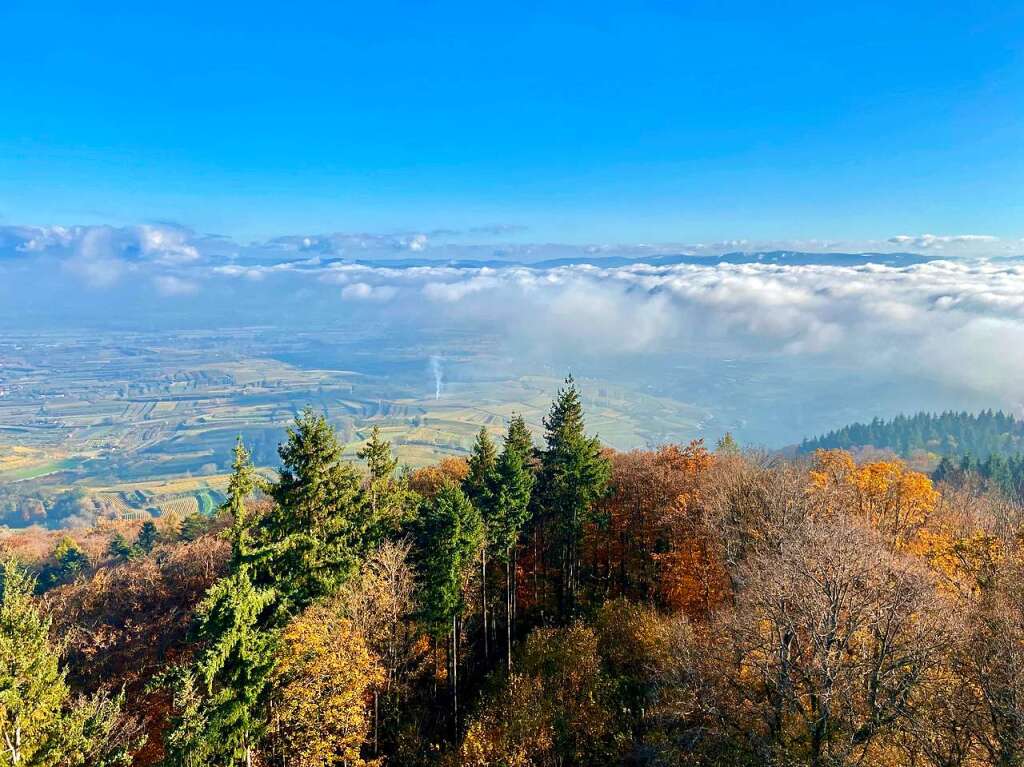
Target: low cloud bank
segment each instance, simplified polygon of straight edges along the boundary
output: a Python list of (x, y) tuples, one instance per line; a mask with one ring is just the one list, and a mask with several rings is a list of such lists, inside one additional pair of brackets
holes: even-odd
[[(893, 378), (952, 386), (991, 397), (997, 405), (1021, 408), (1024, 357), (1024, 260), (997, 257), (1014, 253), (1021, 243), (982, 235), (901, 235), (890, 238), (891, 246), (932, 257), (887, 265), (869, 257), (853, 265), (830, 258), (830, 253), (853, 252), (844, 243), (829, 243), (816, 258), (716, 259), (695, 263), (628, 262), (628, 258), (685, 252), (681, 246), (569, 246), (436, 244), (452, 233), (428, 234), (299, 236), (246, 245), (168, 225), (132, 227), (0, 228), (0, 301), (8, 324), (28, 315), (38, 321), (52, 313), (63, 321), (115, 313), (130, 323), (169, 315), (197, 325), (233, 322), (400, 321), (404, 331), (428, 333), (440, 327), (484, 332), (501, 337), (517, 353), (555, 358), (563, 349), (597, 358), (642, 355), (772, 355), (845, 370), (883, 382)], [(718, 246), (719, 255), (745, 245), (736, 242)], [(712, 254), (711, 246), (690, 246), (690, 252)], [(453, 253), (464, 258), (455, 266), (442, 257)], [(608, 255), (626, 257), (609, 267)]]

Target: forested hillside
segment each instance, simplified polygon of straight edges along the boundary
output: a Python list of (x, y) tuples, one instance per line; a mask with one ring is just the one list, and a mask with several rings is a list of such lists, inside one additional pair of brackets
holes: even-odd
[(287, 433), (273, 481), (256, 474), (243, 443), (238, 445), (227, 499), (216, 515), (122, 523), (61, 535), (37, 531), (8, 533), (0, 599), (0, 765), (326, 766), (341, 765), (563, 767), (597, 765), (981, 767), (1024, 763), (1024, 515), (1016, 502), (969, 482), (936, 485), (898, 460), (861, 463), (842, 450), (820, 450), (807, 462), (744, 452), (729, 438), (711, 450), (699, 442), (650, 451), (612, 452), (588, 432), (577, 386), (570, 378), (551, 406), (540, 443), (522, 417), (510, 418), (499, 441), (482, 428), (469, 460), (451, 459), (417, 471), (400, 471), (389, 444), (375, 431), (353, 464), (342, 459), (338, 439), (321, 414), (307, 409)]
[(949, 412), (939, 414), (921, 413), (911, 416), (900, 415), (887, 422), (877, 418), (869, 423), (855, 423), (813, 439), (805, 439), (800, 450), (809, 453), (819, 449), (840, 449), (847, 450), (866, 447), (891, 450), (904, 457), (909, 457), (916, 451), (923, 451), (941, 456), (958, 456), (969, 455), (982, 460), (994, 454), (1009, 455), (1024, 451), (1024, 422), (1000, 411), (985, 410), (977, 414)]

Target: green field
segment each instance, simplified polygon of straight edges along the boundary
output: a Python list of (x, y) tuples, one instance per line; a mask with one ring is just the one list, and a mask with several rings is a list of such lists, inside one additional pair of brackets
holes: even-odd
[(212, 516), (223, 501), (223, 496), (217, 492), (215, 496), (215, 491), (204, 490), (199, 492), (196, 496), (198, 503), (198, 512), (205, 516)]
[(67, 458), (68, 459), (53, 460), (0, 473), (0, 482), (16, 482), (37, 479), (75, 468), (80, 465), (81, 461), (77, 459)]

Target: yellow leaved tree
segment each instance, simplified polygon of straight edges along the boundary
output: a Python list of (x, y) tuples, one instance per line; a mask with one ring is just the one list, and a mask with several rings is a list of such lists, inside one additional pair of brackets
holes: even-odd
[(935, 510), (940, 496), (927, 475), (909, 469), (902, 460), (874, 461), (858, 466), (849, 453), (839, 450), (818, 450), (815, 456), (815, 463), (810, 473), (812, 490), (830, 511), (845, 510), (853, 513), (880, 531), (890, 545), (899, 550), (914, 549), (919, 534)]
[(370, 732), (371, 720), (368, 710), (373, 688), (382, 682), (383, 675), (377, 660), (368, 649), (366, 642), (350, 621), (342, 617), (329, 605), (312, 607), (291, 622), (282, 632), (275, 675), (275, 695), (271, 725), (275, 751), (296, 767), (322, 767), (339, 764), (354, 767), (376, 763), (362, 758), (362, 748)]

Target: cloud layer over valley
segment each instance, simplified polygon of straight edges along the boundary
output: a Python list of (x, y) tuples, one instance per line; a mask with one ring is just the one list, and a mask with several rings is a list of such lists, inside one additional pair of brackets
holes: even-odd
[(359, 322), (382, 323), (428, 343), (434, 333), (475, 331), (500, 339), (505, 353), (558, 366), (560, 360), (714, 359), (757, 358), (827, 370), (834, 376), (937, 387), (1019, 410), (1024, 400), (1024, 260), (1010, 257), (1024, 250), (1021, 244), (978, 235), (905, 235), (857, 249), (842, 243), (818, 244), (814, 255), (760, 243), (730, 243), (713, 246), (562, 246), (467, 244), (448, 232), (439, 245), (431, 234), (299, 236), (246, 245), (168, 225), (132, 227), (0, 228), (0, 319), (9, 326), (79, 322), (95, 325), (216, 326), (224, 323), (310, 326)]

